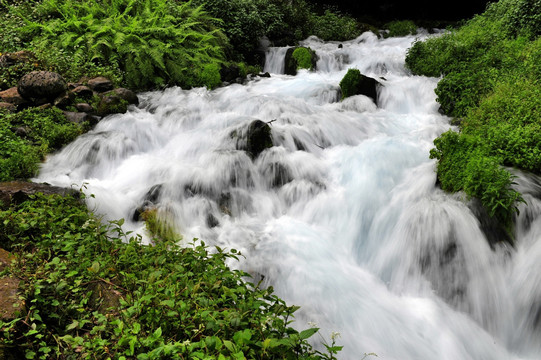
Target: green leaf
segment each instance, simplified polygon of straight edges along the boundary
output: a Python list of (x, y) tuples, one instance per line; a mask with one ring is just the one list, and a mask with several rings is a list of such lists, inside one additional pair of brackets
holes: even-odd
[(300, 332), (299, 337), (302, 340), (308, 339), (309, 338), (319, 331), (319, 328), (309, 328), (311, 329), (307, 329)]

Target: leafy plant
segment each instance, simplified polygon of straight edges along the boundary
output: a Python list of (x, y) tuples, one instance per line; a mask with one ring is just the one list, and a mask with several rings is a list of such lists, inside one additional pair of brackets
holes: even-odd
[(386, 35), (386, 37), (395, 37), (411, 35), (415, 35), (417, 32), (417, 25), (413, 21), (409, 20), (403, 20), (399, 21), (393, 21), (388, 23), (383, 26), (389, 31)]
[(71, 197), (38, 196), (29, 201), (0, 213), (0, 243), (9, 245), (9, 249), (16, 253), (16, 263), (7, 269), (8, 273), (21, 279), (21, 293), (26, 305), (18, 318), (8, 322), (0, 320), (3, 344), (20, 349), (27, 358), (118, 358), (155, 359), (159, 358), (238, 359), (254, 358), (265, 359), (335, 359), (334, 355), (341, 349), (333, 342), (327, 355), (314, 350), (306, 341), (319, 330), (312, 328), (298, 332), (290, 326), (297, 306), (289, 306), (273, 294), (273, 290), (246, 282), (248, 274), (226, 267), (225, 261), (243, 256), (235, 250), (216, 249), (211, 252), (201, 241), (180, 247), (172, 241), (155, 241), (153, 246), (142, 246), (137, 238), (121, 231), (122, 220), (104, 224), (87, 212), (83, 203)]

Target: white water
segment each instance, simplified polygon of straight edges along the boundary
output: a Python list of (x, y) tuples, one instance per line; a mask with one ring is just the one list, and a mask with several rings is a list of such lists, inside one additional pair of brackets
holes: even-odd
[[(237, 265), (256, 276), (265, 275), (265, 282), (290, 304), (302, 305), (295, 326), (306, 329), (308, 321), (317, 323), (326, 340), (334, 330), (341, 333), (338, 343), (345, 346), (340, 359), (360, 359), (365, 352), (376, 352), (380, 359), (508, 360), (541, 358), (541, 324), (534, 330), (535, 316), (541, 305), (541, 203), (533, 195), (541, 193), (537, 179), (520, 176), (520, 185), (530, 205), (521, 209), (515, 250), (501, 245), (491, 250), (475, 218), (460, 195), (448, 195), (435, 187), (434, 162), (427, 157), (434, 138), (449, 128), (447, 119), (438, 114), (433, 90), (438, 79), (410, 76), (404, 69), (404, 56), (414, 37), (380, 40), (368, 32), (351, 42), (325, 43), (309, 38), (305, 44), (316, 50), (320, 58), (317, 72), (302, 71), (295, 77), (275, 74), (271, 77), (209, 91), (200, 88), (189, 91), (174, 88), (140, 95), (143, 104), (123, 115), (115, 115), (101, 121), (95, 129), (47, 160), (37, 180), (65, 186), (86, 184), (87, 193), (96, 194), (91, 204), (110, 219), (126, 218), (126, 228), (143, 231), (143, 224), (129, 220), (153, 185), (163, 184), (157, 202), (161, 214), (173, 220), (185, 239), (197, 237), (212, 245), (239, 249), (247, 258)], [(237, 150), (233, 132), (239, 132), (255, 119), (271, 123), (274, 147), (265, 151), (253, 162), (245, 152)], [(378, 106), (361, 94), (339, 103), (338, 83), (350, 66), (382, 82)], [(282, 69), (283, 49), (270, 49), (265, 69), (274, 73)], [(283, 186), (271, 186), (278, 169), (286, 169), (289, 175), (282, 176)], [(208, 214), (212, 214), (220, 225), (208, 228)]]

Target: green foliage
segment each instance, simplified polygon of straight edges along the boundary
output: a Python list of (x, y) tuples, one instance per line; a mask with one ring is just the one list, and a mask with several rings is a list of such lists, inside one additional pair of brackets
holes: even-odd
[(353, 68), (348, 70), (346, 74), (340, 82), (340, 86), (342, 95), (342, 99), (355, 95), (359, 93), (359, 85), (365, 76), (360, 73), (358, 69)]
[(413, 45), (407, 53), (406, 64), (414, 73), (432, 76), (444, 75), (435, 90), (443, 113), (462, 119), (460, 133), (446, 133), (434, 141), (436, 147), (430, 155), (438, 160), (438, 177), (444, 190), (455, 191), (464, 190), (468, 195), (479, 198), (491, 216), (495, 216), (508, 225), (516, 209), (516, 203), (522, 200), (519, 193), (511, 189), (512, 177), (502, 166), (516, 167), (536, 173), (541, 174), (540, 117), (541, 41), (539, 37), (540, 0), (502, 0), (488, 6), (486, 12), (473, 18), (458, 29)]
[(26, 24), (19, 32), (23, 34), (32, 34), (32, 45), (43, 53), (52, 54), (58, 50), (66, 51), (76, 66), (92, 68), (92, 63), (106, 69), (120, 69), (120, 73), (129, 87), (136, 89), (148, 89), (166, 85), (197, 86), (201, 85), (192, 70), (201, 70), (203, 65), (221, 62), (223, 55), (222, 48), (224, 39), (211, 24), (212, 19), (200, 8), (193, 7), (190, 2), (181, 3), (173, 0), (111, 0), (103, 1), (45, 0), (37, 9), (40, 16), (36, 19), (32, 19), (16, 8), (12, 7), (12, 13), (17, 14), (25, 20)]
[(198, 79), (200, 84), (206, 85), (209, 89), (213, 89), (221, 85), (222, 81), (220, 75), (220, 65), (214, 63), (204, 65), (202, 69)]
[(244, 280), (249, 274), (226, 267), (225, 261), (242, 255), (236, 251), (217, 248), (212, 252), (203, 244), (194, 243), (182, 249), (171, 241), (155, 241), (155, 246), (145, 246), (121, 230), (122, 220), (105, 225), (88, 213), (83, 203), (70, 197), (38, 196), (33, 200), (0, 212), (0, 244), (8, 245), (16, 255), (16, 263), (8, 268), (8, 273), (21, 279), (21, 295), (26, 304), (19, 317), (10, 322), (0, 321), (3, 343), (21, 349), (27, 358), (87, 358), (178, 359), (335, 359), (334, 354), (341, 349), (332, 341), (327, 355), (313, 350), (307, 341), (319, 329), (313, 328), (298, 332), (291, 327), (292, 316), (299, 307), (289, 306), (273, 294), (272, 288), (265, 289)]
[(397, 37), (411, 35), (415, 35), (417, 32), (417, 26), (413, 21), (409, 20), (402, 20), (400, 21), (393, 21), (384, 25), (384, 29), (389, 31), (386, 37)]
[(304, 69), (313, 70), (313, 66), (312, 59), (314, 55), (313, 51), (311, 49), (304, 47), (299, 47), (294, 50), (292, 54), (292, 58), (296, 61), (297, 65), (297, 69)]
[(491, 156), (480, 138), (473, 136), (462, 134), (449, 130), (434, 141), (436, 148), (431, 150), (430, 157), (438, 160), (438, 166), (437, 170), (442, 189), (453, 192), (462, 190), (470, 197), (478, 198), (487, 210), (490, 216), (494, 216), (510, 230), (512, 222), (512, 217), (517, 210), (517, 201), (523, 201), (521, 195), (511, 187), (514, 177), (507, 171), (501, 167), (501, 159), (496, 156)]
[(362, 32), (360, 24), (352, 17), (344, 15), (337, 11), (326, 10), (323, 15), (312, 14), (310, 18), (309, 29), (310, 35), (314, 35), (323, 40), (328, 41), (334, 40), (335, 41), (344, 41), (353, 39), (359, 36)]
[(0, 114), (0, 170), (0, 181), (7, 181), (15, 179), (26, 179), (35, 175), (40, 162), (48, 152), (59, 149), (64, 145), (72, 141), (82, 133), (82, 125), (75, 124), (68, 121), (59, 109), (37, 109), (27, 109), (15, 114)]

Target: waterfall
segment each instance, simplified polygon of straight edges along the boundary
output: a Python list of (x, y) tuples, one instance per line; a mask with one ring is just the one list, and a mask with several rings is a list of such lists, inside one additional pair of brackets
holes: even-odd
[[(313, 37), (302, 42), (316, 51), (319, 59), (316, 71), (300, 70), (297, 76), (283, 75), (283, 57), (287, 48), (269, 48), (265, 70), (272, 73), (272, 78), (256, 78), (243, 85), (236, 84), (214, 90), (173, 88), (140, 94), (140, 105), (124, 114), (105, 117), (94, 129), (46, 160), (35, 180), (61, 186), (82, 186), (96, 197), (88, 199), (89, 205), (108, 219), (126, 218), (125, 229), (145, 234), (144, 225), (135, 215), (137, 209), (149, 203), (158, 207), (158, 213), (171, 219), (187, 241), (197, 237), (212, 245), (240, 250), (246, 258), (230, 264), (261, 278), (290, 304), (301, 305), (294, 325), (302, 330), (314, 321), (321, 329), (321, 337), (329, 341), (331, 332), (339, 332), (338, 344), (345, 345), (339, 359), (360, 359), (363, 353), (375, 352), (381, 359), (478, 360), (540, 359), (541, 355), (541, 216), (541, 180), (530, 175), (518, 174), (517, 186), (529, 204), (522, 204), (517, 221), (515, 248), (500, 243), (491, 247), (463, 194), (447, 194), (436, 187), (435, 164), (428, 156), (434, 138), (449, 128), (449, 119), (439, 114), (434, 92), (438, 79), (410, 75), (404, 66), (405, 53), (415, 37), (381, 39), (368, 32), (347, 42), (325, 42)], [(380, 81), (378, 103), (360, 94), (340, 101), (339, 82), (350, 67)], [(257, 154), (247, 152), (244, 135), (255, 119), (268, 124), (274, 145)], [(321, 338), (314, 337), (316, 347)]]

